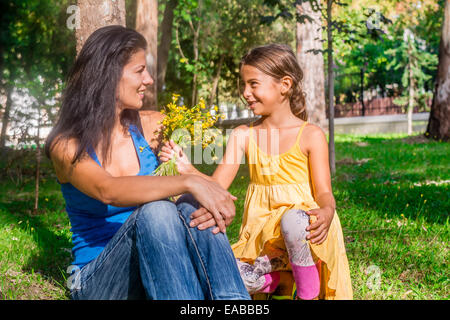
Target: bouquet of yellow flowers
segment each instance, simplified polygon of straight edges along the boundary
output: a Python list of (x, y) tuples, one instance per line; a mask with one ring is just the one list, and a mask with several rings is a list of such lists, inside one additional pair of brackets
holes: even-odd
[[(162, 142), (165, 143), (171, 140), (182, 148), (186, 147), (190, 144), (195, 146), (201, 144), (204, 149), (213, 142), (216, 136), (211, 130), (219, 117), (218, 115), (211, 115), (207, 108), (203, 99), (200, 99), (199, 103), (192, 108), (188, 108), (184, 105), (177, 105), (179, 95), (173, 93), (171, 102), (164, 107), (166, 108), (160, 112), (166, 116), (161, 122), (162, 126), (158, 134), (162, 135)], [(169, 160), (159, 165), (152, 174), (160, 176), (179, 175), (176, 163), (176, 155)], [(218, 111), (216, 105), (213, 110)]]

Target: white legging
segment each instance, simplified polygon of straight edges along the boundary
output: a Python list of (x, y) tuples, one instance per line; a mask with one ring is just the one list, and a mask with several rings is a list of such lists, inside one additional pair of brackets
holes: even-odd
[[(309, 233), (306, 229), (309, 225), (309, 216), (302, 210), (297, 210), (293, 209), (286, 212), (281, 219), (281, 230), (289, 258), (291, 262), (298, 266), (311, 266), (315, 264), (308, 244), (306, 238)], [(279, 269), (281, 259), (278, 258), (272, 259), (265, 255), (257, 258), (253, 264), (243, 262), (238, 259), (237, 261), (240, 273), (244, 283), (250, 294), (258, 292), (263, 288), (266, 280), (264, 275)]]

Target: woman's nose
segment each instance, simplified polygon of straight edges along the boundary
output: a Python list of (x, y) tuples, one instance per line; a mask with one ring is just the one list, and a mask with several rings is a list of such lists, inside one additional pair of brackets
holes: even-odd
[(147, 85), (151, 85), (154, 84), (154, 80), (153, 79), (150, 75), (147, 70), (145, 70), (143, 82), (143, 84), (147, 86)]

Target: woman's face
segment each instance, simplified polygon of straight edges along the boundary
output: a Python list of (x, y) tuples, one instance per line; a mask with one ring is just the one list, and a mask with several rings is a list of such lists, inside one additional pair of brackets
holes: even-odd
[(139, 50), (131, 56), (130, 60), (124, 67), (118, 87), (118, 105), (120, 109), (140, 109), (143, 105), (144, 93), (148, 85), (152, 85), (154, 82), (148, 72), (146, 67), (145, 52), (144, 50)]

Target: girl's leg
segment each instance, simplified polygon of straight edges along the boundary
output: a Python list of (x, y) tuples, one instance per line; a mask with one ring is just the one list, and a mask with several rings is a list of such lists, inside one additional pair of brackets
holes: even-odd
[(271, 263), (267, 256), (263, 256), (257, 258), (253, 264), (246, 263), (241, 261), (237, 258), (237, 262), (240, 274), (243, 281), (247, 290), (250, 294), (259, 293), (270, 293), (274, 292), (278, 285), (280, 280), (280, 273), (276, 271), (272, 271)]
[(191, 221), (190, 216), (198, 207), (198, 204), (192, 196), (187, 194), (181, 197), (177, 202), (177, 207), (180, 213), (180, 217), (183, 222), (187, 234), (188, 246), (198, 273), (199, 279), (206, 297), (206, 298), (215, 300), (220, 299), (237, 299), (241, 300), (250, 298), (240, 276), (232, 250), (226, 235), (222, 233), (214, 234), (212, 232), (213, 227), (205, 230), (200, 230), (196, 227), (192, 228), (188, 225)]
[(316, 265), (313, 259), (306, 237), (308, 233), (306, 229), (309, 225), (309, 216), (302, 210), (288, 210), (283, 216), (281, 222), (281, 228), (283, 236), (288, 253), (292, 269), (293, 276), (297, 287), (297, 295), (300, 299), (307, 300), (315, 298), (319, 295), (320, 285), (319, 273)]

